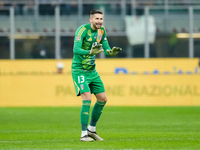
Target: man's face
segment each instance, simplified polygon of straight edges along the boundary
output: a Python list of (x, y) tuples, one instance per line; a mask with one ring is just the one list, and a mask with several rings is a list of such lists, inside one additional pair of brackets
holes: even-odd
[(103, 14), (93, 14), (95, 15), (91, 15), (89, 20), (91, 24), (92, 29), (95, 30), (99, 29), (101, 27), (103, 23)]

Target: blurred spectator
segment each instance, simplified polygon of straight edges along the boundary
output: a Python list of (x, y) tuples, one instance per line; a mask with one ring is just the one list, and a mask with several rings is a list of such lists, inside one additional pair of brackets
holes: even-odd
[(83, 15), (88, 15), (92, 9), (97, 9), (95, 8), (97, 7), (94, 8), (94, 0), (88, 0), (88, 3), (87, 4), (83, 4)]
[(54, 15), (54, 5), (51, 5), (52, 0), (39, 0), (40, 3), (39, 8), (39, 14), (42, 15)]
[(110, 1), (110, 13), (114, 15), (122, 13), (120, 11), (120, 5), (115, 1)]
[(64, 3), (63, 4), (63, 0), (59, 0), (60, 4), (61, 15), (70, 15), (71, 9), (71, 5), (67, 3), (68, 4)]
[(16, 15), (20, 15), (20, 7), (17, 3), (13, 2), (12, 5), (14, 9), (14, 14)]
[(71, 11), (71, 5), (69, 4), (61, 4), (60, 7), (61, 11), (61, 15), (70, 15)]
[(4, 8), (4, 2), (2, 1), (0, 1), (0, 8)]
[(48, 58), (48, 51), (46, 46), (44, 42), (44, 38), (40, 38), (38, 42), (39, 43), (36, 43), (33, 47), (31, 54), (32, 58), (40, 59), (44, 58)]
[(9, 15), (9, 10), (2, 10), (1, 9), (3, 9), (5, 6), (3, 1), (0, 1), (0, 10), (0, 15)]
[(26, 15), (33, 15), (34, 13), (34, 4), (30, 3), (29, 4), (25, 4), (23, 8), (23, 14)]
[(78, 7), (77, 2), (72, 2), (70, 3), (61, 3), (60, 7), (61, 13), (61, 15), (73, 15), (73, 14), (77, 15), (78, 13)]

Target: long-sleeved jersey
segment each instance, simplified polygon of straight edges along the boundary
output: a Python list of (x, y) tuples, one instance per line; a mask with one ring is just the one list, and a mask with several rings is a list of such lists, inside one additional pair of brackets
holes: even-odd
[(106, 51), (107, 50), (111, 50), (107, 40), (105, 28), (103, 26), (99, 29), (98, 30), (94, 30), (92, 29), (90, 24), (86, 24), (81, 26), (77, 29), (77, 30), (75, 34), (74, 41), (74, 45), (73, 50), (74, 54), (72, 62), (72, 70), (95, 70), (95, 55), (89, 55), (89, 53), (91, 49), (93, 43), (98, 42), (96, 43), (101, 43), (103, 48), (106, 55), (108, 55)]

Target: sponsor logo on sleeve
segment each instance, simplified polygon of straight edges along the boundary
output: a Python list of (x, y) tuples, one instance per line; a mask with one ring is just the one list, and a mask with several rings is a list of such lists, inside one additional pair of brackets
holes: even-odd
[(82, 37), (78, 36), (77, 35), (76, 40), (81, 40), (81, 38)]

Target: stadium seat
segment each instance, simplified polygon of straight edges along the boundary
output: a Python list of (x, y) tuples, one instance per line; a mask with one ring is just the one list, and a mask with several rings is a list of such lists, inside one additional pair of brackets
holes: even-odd
[(28, 28), (24, 30), (28, 33), (29, 33), (32, 31)]
[(173, 27), (172, 32), (177, 33), (178, 32), (176, 28), (174, 28)]
[(186, 29), (183, 27), (182, 26), (181, 31), (182, 33), (186, 33)]
[(42, 31), (46, 33), (47, 32), (49, 31), (45, 28), (44, 27)]
[(61, 32), (65, 32), (65, 28), (64, 30), (62, 27)]
[(21, 32), (21, 30), (22, 29), (18, 28), (17, 27), (16, 32)]

